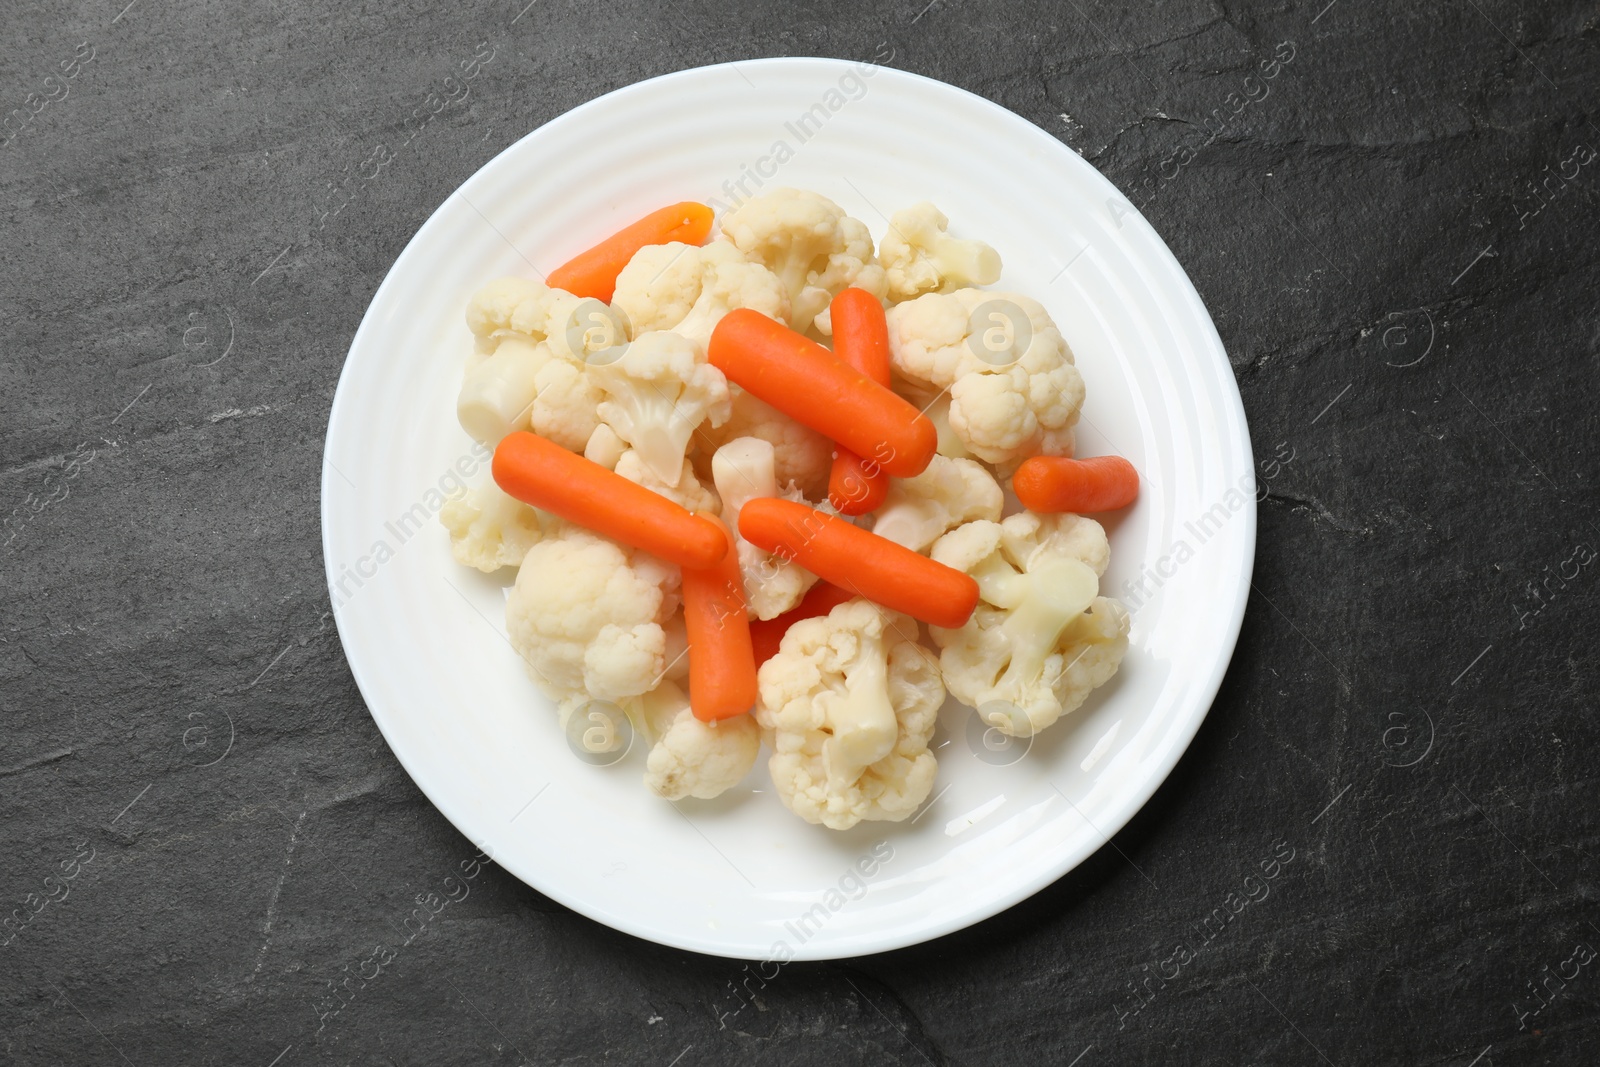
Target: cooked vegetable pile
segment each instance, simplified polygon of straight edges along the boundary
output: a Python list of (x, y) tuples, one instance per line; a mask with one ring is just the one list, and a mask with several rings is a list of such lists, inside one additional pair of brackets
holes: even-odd
[[(1120, 457), (1071, 458), (1084, 387), (1067, 343), (1042, 306), (1024, 295), (981, 289), (999, 279), (1001, 259), (987, 243), (950, 236), (948, 218), (926, 202), (896, 213), (876, 253), (868, 228), (818, 193), (784, 189), (746, 201), (725, 214), (712, 240), (713, 211), (697, 203), (674, 204), (642, 219), (537, 281), (512, 276), (488, 283), (471, 299), (465, 318), (476, 340), (457, 403), (461, 426), (495, 451), (491, 478), (451, 500), (441, 512), (457, 561), (486, 572), (518, 567), (506, 607), (508, 632), (537, 686), (557, 702), (564, 725), (601, 703), (617, 707), (649, 745), (645, 783), (665, 799), (716, 797), (746, 777), (766, 746), (776, 795), (805, 821), (835, 829), (910, 817), (930, 795), (938, 766), (929, 745), (947, 692), (1005, 735), (1030, 737), (1072, 711), (1116, 673), (1127, 646), (1128, 612), (1098, 591), (1110, 554), (1103, 527), (1083, 514), (1119, 510), (1137, 496), (1137, 473)], [(582, 733), (591, 751), (620, 744), (614, 730)], [(1007, 509), (1007, 484), (1022, 506)]]

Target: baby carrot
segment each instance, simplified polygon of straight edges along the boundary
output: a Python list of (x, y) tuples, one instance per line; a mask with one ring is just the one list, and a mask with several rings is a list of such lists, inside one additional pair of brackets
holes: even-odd
[(758, 667), (778, 652), (783, 636), (793, 624), (803, 620), (828, 614), (833, 608), (856, 597), (855, 593), (824, 582), (817, 582), (795, 607), (769, 620), (755, 620), (749, 624), (755, 660)]
[(708, 206), (694, 202), (682, 202), (656, 211), (619, 231), (552, 271), (546, 279), (550, 287), (565, 290), (579, 297), (592, 297), (608, 302), (612, 299), (617, 277), (638, 250), (648, 245), (676, 242), (700, 245), (709, 233), (714, 213)]
[[(737, 553), (729, 551), (713, 566), (702, 569), (684, 568), (682, 572), (682, 592), (688, 641), (690, 704), (695, 716), (706, 723), (747, 713), (757, 699), (757, 675), (742, 578)], [(709, 519), (725, 532), (719, 520)]]
[(717, 564), (729, 551), (730, 540), (721, 525), (692, 513), (672, 501), (542, 437), (520, 430), (501, 439), (492, 459), (492, 476), (506, 494), (601, 534), (687, 568), (705, 568)]
[(739, 530), (746, 540), (763, 549), (794, 560), (823, 579), (892, 610), (899, 611), (936, 626), (954, 628), (966, 623), (979, 599), (979, 584), (970, 576), (853, 525), (843, 519), (794, 502), (776, 498), (757, 498), (746, 503), (739, 514)]
[(890, 475), (910, 478), (925, 469), (937, 449), (937, 432), (932, 422), (908, 402), (818, 344), (753, 309), (736, 309), (722, 318), (711, 333), (707, 359), (750, 393), (864, 458), (875, 462)]
[[(890, 358), (886, 316), (878, 299), (862, 289), (849, 287), (833, 298), (830, 308), (835, 355), (882, 386), (890, 386)], [(846, 515), (862, 515), (874, 511), (883, 503), (889, 488), (889, 477), (876, 462), (866, 460), (841, 446), (835, 452), (829, 483), (829, 499), (836, 509)]]
[(1019, 500), (1028, 510), (1038, 513), (1056, 512), (1093, 513), (1117, 510), (1131, 504), (1138, 496), (1139, 478), (1134, 467), (1122, 457), (1104, 456), (1080, 460), (1061, 457), (1037, 456), (1024, 460), (1013, 476), (1013, 488)]

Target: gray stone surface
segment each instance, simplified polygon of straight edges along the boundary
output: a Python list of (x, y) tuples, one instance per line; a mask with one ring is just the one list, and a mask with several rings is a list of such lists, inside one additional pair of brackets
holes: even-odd
[[(7, 0), (0, 12), (0, 112), (16, 108), (0, 157), (0, 902), (25, 921), (0, 952), (0, 1064), (827, 1063), (1582, 1065), (1600, 1060), (1600, 967), (1574, 945), (1600, 946), (1594, 639), (1600, 564), (1564, 563), (1596, 549), (1597, 160), (1557, 176), (1581, 145), (1600, 147), (1600, 16), (1592, 3), (1107, 3), (673, 3), (255, 4)], [(1169, 782), (1113, 844), (1035, 898), (976, 928), (918, 948), (844, 963), (789, 966), (723, 1029), (740, 965), (651, 946), (587, 921), (494, 869), (317, 1031), (328, 982), (358, 972), (412, 904), (472, 853), (392, 759), (361, 702), (326, 616), (317, 509), (321, 438), (345, 348), (383, 273), (435, 204), (527, 129), (609, 89), (681, 67), (765, 55), (869, 56), (880, 40), (895, 45), (895, 65), (967, 87), (1028, 117), (1085, 155), (1143, 208), (1193, 277), (1227, 344), (1253, 428), (1265, 484), (1255, 582), (1239, 650), (1203, 730)], [(481, 40), (497, 49), (491, 66), (403, 150), (407, 118)], [(1215, 939), (1197, 927), (1274, 854), (1294, 857)], [(398, 157), (341, 212), (338, 188), (380, 144)], [(1265, 95), (1251, 75), (1282, 41), (1294, 50)]]

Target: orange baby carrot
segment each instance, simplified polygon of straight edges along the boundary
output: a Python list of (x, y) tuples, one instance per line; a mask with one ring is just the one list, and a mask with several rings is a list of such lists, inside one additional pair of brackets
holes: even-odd
[[(877, 298), (861, 289), (850, 286), (833, 298), (830, 308), (835, 355), (886, 388), (890, 385), (890, 359), (888, 334), (885, 313)], [(883, 503), (889, 488), (889, 477), (876, 462), (866, 460), (841, 446), (835, 452), (829, 483), (829, 498), (835, 509), (847, 515), (869, 514)]]
[(687, 568), (706, 568), (735, 553), (729, 551), (730, 540), (720, 524), (692, 513), (672, 501), (542, 437), (519, 430), (501, 440), (492, 458), (492, 478), (511, 497), (551, 512), (574, 523)]
[(746, 540), (767, 551), (792, 559), (826, 580), (892, 610), (899, 611), (936, 626), (954, 628), (966, 623), (979, 599), (979, 584), (970, 576), (853, 525), (842, 519), (795, 502), (774, 498), (756, 498), (744, 504), (739, 517), (739, 530)]
[(1013, 476), (1013, 488), (1020, 502), (1028, 509), (1037, 513), (1060, 512), (1093, 513), (1117, 510), (1131, 504), (1138, 495), (1139, 479), (1135, 468), (1122, 457), (1106, 456), (1084, 459), (1038, 456), (1024, 460)]
[(608, 302), (612, 299), (618, 275), (638, 251), (645, 246), (677, 241), (693, 245), (700, 245), (709, 233), (714, 213), (707, 205), (694, 202), (682, 202), (656, 211), (619, 231), (552, 271), (546, 279), (550, 287), (565, 290), (579, 297), (592, 297)]
[(735, 309), (720, 320), (710, 336), (707, 359), (728, 377), (761, 399), (867, 460), (875, 461), (888, 475), (911, 477), (925, 469), (937, 449), (937, 432), (932, 422), (909, 403), (818, 344), (753, 309)]
[[(757, 699), (756, 664), (752, 649), (752, 638), (737, 553), (729, 551), (716, 564), (704, 569), (683, 568), (682, 589), (688, 642), (690, 703), (694, 715), (702, 721), (716, 721), (748, 712)], [(719, 520), (709, 519), (725, 532)]]
[(778, 652), (783, 636), (792, 625), (805, 619), (826, 615), (835, 607), (855, 598), (857, 594), (825, 582), (817, 582), (795, 607), (769, 620), (755, 620), (749, 624), (755, 660), (758, 667)]

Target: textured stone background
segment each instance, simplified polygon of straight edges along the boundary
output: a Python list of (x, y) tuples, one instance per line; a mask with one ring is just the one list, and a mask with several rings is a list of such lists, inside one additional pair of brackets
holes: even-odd
[[(1600, 1061), (1600, 961), (1578, 963), (1600, 939), (1595, 699), (1596, 530), (1597, 161), (1575, 166), (1600, 139), (1600, 8), (1591, 3), (1469, 0), (1120, 4), (979, 2), (574, 4), (560, 0), (338, 5), (8, 0), (0, 14), (0, 109), (17, 109), (0, 150), (0, 712), (0, 900), (23, 924), (0, 950), (0, 1064), (795, 1063), (1580, 1065)], [(313, 1002), (470, 849), (401, 772), (366, 713), (325, 615), (317, 499), (323, 429), (342, 357), (369, 298), (410, 235), (450, 190), (527, 129), (612, 88), (682, 67), (768, 54), (868, 57), (885, 40), (897, 66), (956, 83), (1020, 112), (1085, 155), (1143, 208), (1193, 277), (1228, 346), (1264, 468), (1255, 590), (1228, 680), (1191, 750), (1145, 811), (1093, 860), (1013, 911), (946, 940), (870, 959), (789, 967), (724, 1029), (739, 965), (647, 945), (577, 917), (494, 869), (319, 1032)], [(1295, 852), (1271, 890), (1135, 1014), (1133, 988), (1268, 856), (1275, 838)], [(345, 182), (482, 40), (495, 59), (348, 208), (319, 228)], [(1292, 42), (1294, 60), (1214, 138), (1205, 117), (1231, 113), (1279, 42)], [(63, 863), (77, 872), (64, 899), (37, 907)]]

